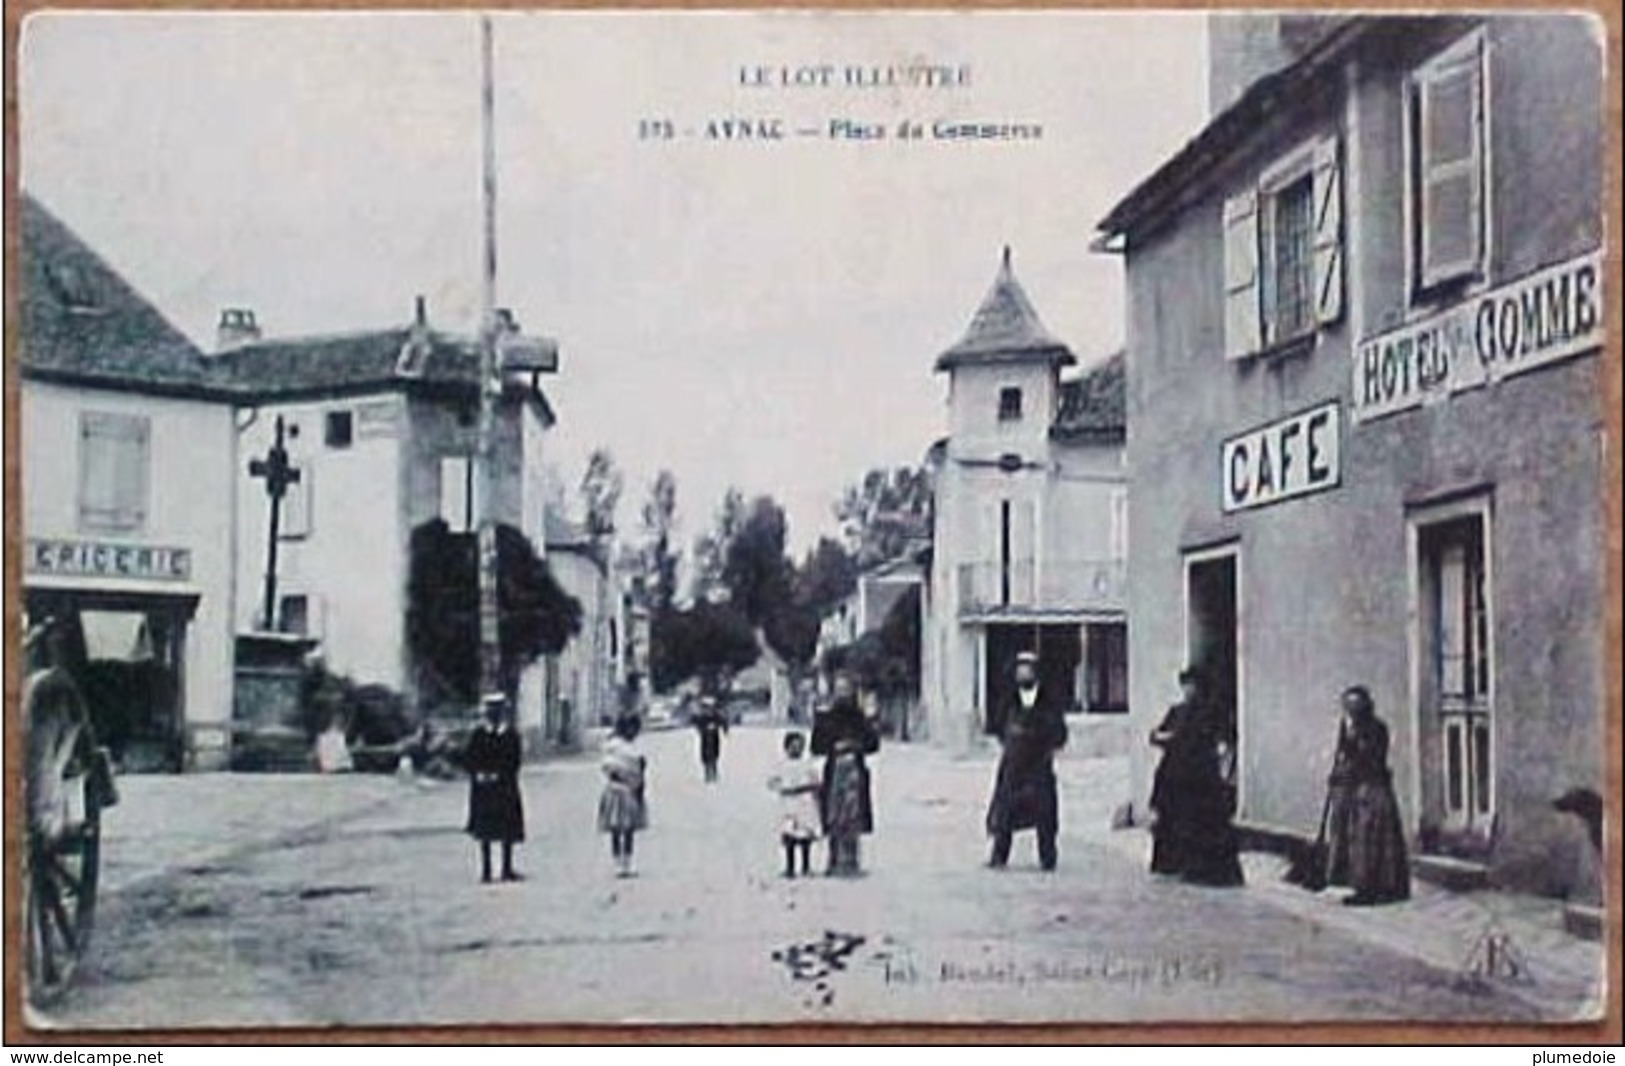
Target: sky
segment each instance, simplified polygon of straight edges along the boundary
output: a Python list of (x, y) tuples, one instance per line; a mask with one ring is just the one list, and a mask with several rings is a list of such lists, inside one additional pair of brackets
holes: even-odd
[[(1089, 251), (1096, 221), (1201, 127), (1206, 110), (1204, 14), (1083, 12), (552, 12), (495, 14), (498, 295), (527, 331), (558, 338), (562, 366), (544, 385), (560, 419), (548, 444), (571, 499), (592, 448), (608, 447), (627, 477), (620, 525), (631, 528), (659, 468), (675, 472), (684, 535), (702, 532), (728, 486), (783, 502), (797, 551), (836, 529), (832, 503), (870, 467), (915, 464), (946, 429), (946, 388), (931, 364), (961, 334), (993, 280), (1004, 245), (1041, 318), (1088, 366), (1123, 343), (1121, 260)], [(404, 325), (421, 293), (435, 327), (471, 333), (477, 323), (481, 254), (478, 18), (472, 12), (311, 14), (45, 13), (25, 22), (19, 76), (21, 182), (208, 351), (221, 307), (251, 307), (269, 337)], [(925, 65), (955, 71), (948, 85), (845, 85), (844, 72)], [(935, 122), (1040, 125), (1037, 140), (967, 140), (934, 137)], [(781, 126), (785, 140), (708, 138), (709, 123), (730, 118)], [(883, 139), (856, 141), (827, 135), (839, 120), (884, 129)], [(918, 124), (922, 138), (898, 139), (902, 122)]]

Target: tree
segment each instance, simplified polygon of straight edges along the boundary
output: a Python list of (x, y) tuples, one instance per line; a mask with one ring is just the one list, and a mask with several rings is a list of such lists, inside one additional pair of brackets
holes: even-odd
[(696, 600), (709, 599), (727, 589), (724, 575), (728, 550), (744, 522), (747, 510), (743, 494), (736, 488), (730, 487), (725, 494), (711, 530), (695, 539), (692, 555), (694, 573), (691, 585), (692, 597)]
[(584, 504), (587, 533), (597, 541), (605, 540), (615, 532), (615, 516), (625, 479), (607, 448), (599, 447), (591, 453), (580, 486)]
[(753, 627), (732, 604), (702, 601), (685, 610), (666, 609), (652, 619), (651, 646), (651, 680), (656, 691), (664, 692), (691, 678), (698, 679), (705, 692), (722, 693), (734, 674), (755, 663), (760, 653)]
[(853, 592), (856, 587), (858, 569), (855, 558), (837, 541), (828, 537), (821, 537), (815, 547), (808, 552), (796, 575), (796, 597), (822, 617)]
[[(436, 519), (415, 528), (411, 536), (406, 624), (407, 645), (423, 683), (422, 689), (429, 703), (445, 700), (471, 704), (479, 698), (479, 595), (477, 583), (477, 538), (473, 533), (453, 534), (443, 520)], [(497, 526), (500, 674), (503, 690), (513, 697), (522, 671), (542, 654), (557, 654), (581, 628), (582, 605), (560, 587), (525, 535), (509, 525)]]
[(642, 512), (642, 522), (646, 539), (642, 567), (649, 580), (651, 595), (651, 609), (657, 612), (672, 605), (677, 595), (677, 577), (680, 555), (673, 547), (676, 522), (676, 479), (670, 470), (662, 469), (657, 474)]
[(789, 604), (792, 594), (793, 567), (786, 556), (787, 523), (782, 507), (769, 496), (759, 496), (751, 502), (738, 528), (725, 549), (722, 578), (732, 600), (752, 625), (762, 627), (770, 616)]
[(923, 468), (900, 467), (893, 470), (875, 469), (870, 471), (859, 484), (848, 487), (834, 510), (861, 570), (904, 555), (911, 540), (931, 536), (933, 486), (930, 474)]
[(852, 670), (861, 686), (875, 693), (882, 703), (884, 719), (888, 727), (907, 740), (908, 726), (907, 701), (918, 695), (920, 688), (921, 631), (920, 624), (921, 590), (917, 584), (901, 596), (888, 611), (880, 626), (863, 634), (850, 646), (834, 649), (826, 668)]

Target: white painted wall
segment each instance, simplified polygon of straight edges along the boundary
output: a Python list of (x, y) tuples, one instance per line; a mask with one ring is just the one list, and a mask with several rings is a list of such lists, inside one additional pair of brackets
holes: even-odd
[[(320, 637), (329, 668), (363, 683), (380, 683), (404, 689), (403, 652), (407, 530), (401, 529), (401, 438), (408, 425), (404, 398), (393, 393), (368, 397), (271, 405), (238, 411), (240, 461), (234, 470), (240, 521), (237, 571), (240, 593), (235, 624), (243, 631), (260, 628), (269, 508), (263, 480), (248, 475), (247, 463), (270, 449), (278, 414), (286, 421), (290, 461), (301, 470), (302, 484), (289, 492), (301, 494), (310, 516), (303, 536), (284, 536), (279, 547), (278, 596), (304, 594), (310, 598), (312, 634)], [(354, 434), (349, 448), (329, 447), (323, 437), (328, 411), (353, 411)]]
[[(186, 634), (184, 715), (189, 726), (223, 725), (230, 720), (232, 700), (233, 528), (231, 477), (236, 464), (230, 407), (219, 404), (24, 381), (20, 402), (23, 536), (185, 548), (191, 552), (191, 576), (185, 587), (200, 594), (197, 609)], [(78, 511), (80, 414), (86, 411), (145, 416), (149, 421), (149, 493), (146, 519), (141, 528), (116, 535), (80, 528)], [(176, 582), (82, 578), (53, 578), (58, 586), (108, 587), (126, 591), (174, 592)], [(193, 763), (205, 767), (224, 757), (224, 732), (191, 729), (199, 748)]]

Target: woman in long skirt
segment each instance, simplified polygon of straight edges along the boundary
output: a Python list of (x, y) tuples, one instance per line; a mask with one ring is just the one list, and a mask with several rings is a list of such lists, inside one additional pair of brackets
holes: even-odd
[(1388, 765), (1389, 734), (1386, 725), (1376, 716), (1372, 697), (1364, 685), (1347, 688), (1341, 698), (1342, 719), (1329, 787), (1327, 818), (1328, 861), (1327, 884), (1351, 886), (1355, 891), (1343, 901), (1352, 906), (1382, 904), (1410, 898), (1409, 864), (1402, 823)]
[(642, 724), (636, 715), (626, 714), (616, 720), (613, 736), (604, 744), (601, 766), (605, 781), (598, 808), (597, 822), (599, 830), (610, 835), (612, 857), (620, 877), (631, 877), (635, 833), (648, 825), (645, 791), (647, 761), (636, 742)]
[(812, 754), (825, 756), (821, 812), (828, 843), (829, 860), (828, 871), (832, 876), (854, 876), (861, 872), (859, 848), (860, 837), (874, 830), (869, 774), (865, 756), (878, 751), (879, 735), (858, 704), (850, 676), (837, 677), (834, 699), (830, 708), (815, 720), (811, 744)]

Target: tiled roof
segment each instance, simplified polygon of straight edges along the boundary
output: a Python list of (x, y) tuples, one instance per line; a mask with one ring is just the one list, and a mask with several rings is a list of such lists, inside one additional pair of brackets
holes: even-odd
[(415, 327), (406, 326), (349, 334), (252, 341), (212, 357), (218, 383), (236, 393), (272, 399), (280, 395), (392, 386), (408, 380), (471, 385), (478, 379), (478, 354), (468, 341), (416, 327), (416, 333), (425, 346), (411, 361), (411, 372), (401, 367), (403, 350), (414, 337)]
[(935, 369), (941, 371), (964, 365), (1019, 362), (1046, 361), (1056, 365), (1072, 365), (1077, 361), (1068, 348), (1047, 331), (1013, 272), (1010, 249), (1006, 246), (994, 284), (976, 312), (964, 336), (937, 358)]
[(1062, 382), (1057, 416), (1051, 430), (1051, 436), (1058, 440), (1122, 441), (1126, 434), (1125, 354), (1120, 351), (1076, 378)]
[(81, 383), (162, 391), (189, 391), (207, 388), (208, 358), (94, 251), (35, 198), (25, 193), (21, 198), (22, 263), (20, 352), (23, 372), (31, 376), (73, 380)]
[[(420, 316), (412, 324), (351, 334), (250, 341), (213, 355), (203, 353), (84, 242), (32, 196), (23, 195), (21, 208), (23, 227), (22, 370), (30, 376), (137, 392), (183, 393), (221, 402), (256, 402), (408, 386), (473, 390), (479, 381), (479, 356), (473, 340), (429, 329)], [(540, 388), (524, 390), (550, 425), (556, 418)]]

